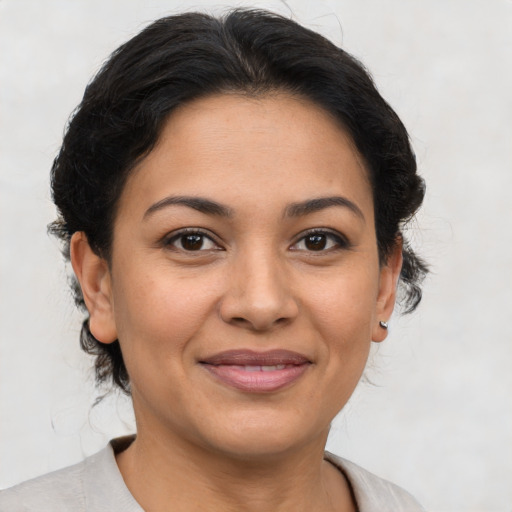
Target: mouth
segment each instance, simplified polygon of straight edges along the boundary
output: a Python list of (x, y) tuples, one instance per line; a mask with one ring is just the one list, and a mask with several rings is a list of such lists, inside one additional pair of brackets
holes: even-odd
[(243, 391), (255, 393), (266, 393), (279, 390), (290, 385), (299, 379), (307, 370), (312, 363), (305, 355), (286, 350), (275, 350), (264, 352), (257, 352), (249, 350), (231, 350), (214, 355), (198, 362), (215, 378), (227, 386)]

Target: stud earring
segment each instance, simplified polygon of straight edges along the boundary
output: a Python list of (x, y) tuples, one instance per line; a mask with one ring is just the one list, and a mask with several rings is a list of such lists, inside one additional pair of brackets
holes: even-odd
[(386, 330), (388, 329), (388, 322), (383, 321), (379, 321), (379, 323), (380, 327)]

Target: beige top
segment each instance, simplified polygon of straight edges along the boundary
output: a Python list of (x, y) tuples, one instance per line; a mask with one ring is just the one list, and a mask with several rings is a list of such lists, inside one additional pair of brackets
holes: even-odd
[[(39, 477), (0, 492), (0, 512), (145, 512), (135, 500), (126, 486), (115, 460), (115, 453), (123, 450), (132, 441), (132, 437), (114, 439), (106, 448), (77, 464)], [(337, 467), (347, 478), (353, 490), (359, 512), (420, 512), (424, 510), (410, 494), (395, 485), (372, 474), (352, 463), (326, 452), (325, 458)]]

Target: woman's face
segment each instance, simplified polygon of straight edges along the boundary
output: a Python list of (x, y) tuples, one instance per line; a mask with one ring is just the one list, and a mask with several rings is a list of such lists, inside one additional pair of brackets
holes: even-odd
[(156, 146), (131, 175), (122, 194), (115, 223), (111, 265), (99, 288), (107, 303), (100, 314), (88, 298), (92, 333), (107, 343), (118, 336), (130, 380), (139, 433), (150, 432), (207, 449), (244, 457), (279, 453), (312, 443), (324, 443), (331, 420), (347, 402), (363, 371), (372, 339), (380, 342), (386, 335), (377, 323), (391, 315), (400, 256), (391, 256), (388, 265), (379, 266), (371, 191), (364, 165), (350, 138), (328, 114), (306, 100), (281, 94), (255, 99), (234, 95), (220, 95), (197, 100), (172, 113)]

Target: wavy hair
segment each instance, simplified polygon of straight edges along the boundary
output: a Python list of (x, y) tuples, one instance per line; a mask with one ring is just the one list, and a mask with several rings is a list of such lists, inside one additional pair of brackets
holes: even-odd
[[(261, 10), (234, 9), (220, 18), (201, 13), (180, 14), (157, 20), (114, 52), (86, 88), (82, 101), (70, 118), (60, 151), (54, 161), (51, 173), (52, 196), (59, 216), (49, 227), (49, 231), (62, 240), (65, 257), (69, 259), (69, 243), (74, 232), (81, 231), (85, 233), (93, 250), (109, 262), (117, 204), (130, 171), (155, 145), (165, 121), (177, 106), (207, 95), (234, 92), (256, 96), (282, 91), (307, 98), (328, 112), (346, 128), (366, 163), (373, 192), (378, 252), (382, 263), (400, 237), (403, 241), (403, 265), (400, 278), (402, 305), (405, 312), (413, 311), (421, 299), (421, 282), (427, 271), (426, 265), (412, 250), (403, 234), (403, 227), (421, 205), (424, 195), (424, 182), (417, 173), (415, 157), (405, 128), (398, 116), (378, 92), (368, 72), (356, 59), (321, 36), (289, 19)], [(91, 333), (87, 315), (81, 331), (81, 347), (94, 356), (97, 383), (112, 382), (129, 394), (129, 378), (118, 342), (102, 344)], [(80, 288), (75, 279), (72, 288), (77, 305), (87, 311)]]

